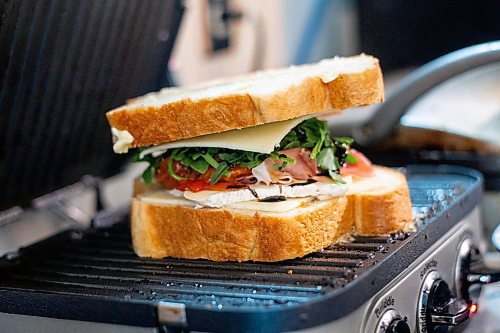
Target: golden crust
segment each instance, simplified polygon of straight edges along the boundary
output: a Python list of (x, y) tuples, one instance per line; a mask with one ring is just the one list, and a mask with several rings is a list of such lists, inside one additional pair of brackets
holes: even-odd
[(169, 257), (190, 258), (204, 258), (216, 261), (279, 261), (303, 256), (329, 246), (342, 236), (339, 231), (346, 229), (342, 224), (342, 216), (348, 200), (342, 197), (326, 201), (316, 202), (283, 215), (260, 212), (240, 211), (207, 208), (197, 209), (190, 207), (174, 205), (159, 205), (148, 203), (136, 198), (132, 200), (131, 226), (134, 251), (140, 256), (158, 258)]
[(284, 91), (275, 91), (267, 95), (256, 96), (247, 94), (239, 94), (225, 95), (215, 98), (204, 98), (195, 101), (187, 98), (157, 106), (148, 106), (125, 108), (111, 111), (106, 114), (110, 126), (122, 130), (127, 130), (133, 137), (132, 147), (149, 146), (197, 136), (221, 132), (233, 129), (249, 127), (266, 123), (296, 118), (305, 115), (323, 112), (330, 109), (341, 110), (351, 107), (373, 104), (383, 101), (383, 85), (382, 74), (377, 60), (374, 58), (374, 66), (360, 73), (342, 74), (329, 83), (324, 83), (320, 77), (310, 77)]
[(327, 84), (330, 92), (331, 104), (336, 109), (346, 109), (351, 107), (367, 105), (382, 102), (384, 89), (382, 72), (380, 66), (378, 64), (372, 68), (361, 73), (349, 74), (343, 74)]
[(385, 187), (374, 190), (361, 192), (350, 196), (349, 201), (352, 212), (356, 234), (368, 236), (383, 235), (406, 229), (407, 225), (413, 221), (411, 199), (405, 176), (391, 169), (377, 166), (375, 167), (378, 171), (390, 176), (393, 182)]

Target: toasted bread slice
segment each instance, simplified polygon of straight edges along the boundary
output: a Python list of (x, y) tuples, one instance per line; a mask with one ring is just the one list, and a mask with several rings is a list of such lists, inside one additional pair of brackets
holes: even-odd
[(356, 180), (347, 196), (321, 201), (312, 201), (285, 212), (272, 212), (225, 208), (206, 208), (196, 209), (188, 200), (176, 198), (162, 202), (149, 200), (150, 196), (158, 191), (158, 188), (144, 186), (140, 180), (136, 180), (134, 198), (132, 203), (131, 226), (134, 251), (140, 256), (158, 258), (166, 257), (193, 258), (204, 258), (217, 261), (277, 261), (299, 257), (322, 249), (338, 241), (347, 234), (374, 235), (384, 235), (407, 228), (412, 221), (410, 197), (407, 184), (404, 176), (388, 168), (375, 167), (375, 177)]
[(190, 258), (204, 258), (216, 261), (279, 261), (302, 256), (319, 250), (330, 245), (339, 237), (339, 231), (349, 227), (341, 226), (341, 222), (348, 224), (353, 223), (347, 219), (341, 219), (346, 208), (347, 200), (344, 196), (330, 200), (315, 202), (285, 213), (261, 212), (248, 210), (204, 208), (199, 210), (188, 206), (151, 203), (134, 197), (132, 203), (131, 226), (134, 251), (140, 256), (158, 258), (169, 257)]
[(106, 114), (110, 126), (122, 131), (126, 130), (132, 137), (131, 148), (160, 144), (177, 140), (249, 127), (267, 123), (291, 119), (306, 115), (319, 113), (329, 110), (340, 110), (352, 107), (372, 104), (383, 101), (383, 81), (378, 59), (368, 56), (362, 55), (357, 57), (328, 59), (316, 64), (297, 66), (279, 70), (259, 72), (235, 79), (209, 83), (189, 88), (169, 88), (131, 100), (129, 104), (113, 110)]
[(349, 202), (348, 207), (349, 211), (345, 213), (346, 218), (352, 216), (355, 234), (367, 236), (386, 235), (398, 231), (411, 229), (413, 223), (412, 209), (408, 185), (405, 176), (389, 168), (374, 166), (375, 176), (368, 178), (364, 178), (355, 180), (347, 194)]

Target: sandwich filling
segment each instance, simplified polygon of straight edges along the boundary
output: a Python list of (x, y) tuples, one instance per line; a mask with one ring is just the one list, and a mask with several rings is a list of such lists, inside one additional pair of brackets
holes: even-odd
[(313, 117), (302, 121), (290, 130), (272, 150), (268, 153), (216, 147), (179, 147), (161, 150), (150, 147), (140, 149), (132, 161), (148, 162), (148, 166), (141, 176), (145, 183), (157, 182), (173, 196), (182, 197), (194, 203), (199, 207), (220, 207), (238, 203), (251, 201), (272, 202), (284, 201), (288, 198), (306, 198), (325, 199), (343, 195), (347, 192), (347, 184), (353, 177), (365, 177), (374, 175), (371, 163), (362, 154), (351, 148), (353, 140), (348, 137), (331, 137), (326, 122)]

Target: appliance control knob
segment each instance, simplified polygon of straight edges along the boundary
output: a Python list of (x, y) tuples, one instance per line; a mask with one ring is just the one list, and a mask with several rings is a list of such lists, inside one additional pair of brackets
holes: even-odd
[(469, 316), (469, 304), (465, 300), (458, 298), (454, 298), (447, 283), (440, 278), (439, 274), (435, 271), (431, 271), (424, 280), (419, 301), (418, 320), (419, 332), (424, 333), (429, 332), (433, 332), (437, 326), (455, 326), (466, 320)]
[(406, 319), (402, 319), (400, 314), (394, 309), (390, 309), (384, 312), (378, 323), (376, 328), (375, 333), (411, 333), (410, 328), (406, 321)]
[[(474, 301), (469, 293), (469, 289), (473, 284), (480, 288), (481, 285), (500, 281), (500, 268), (491, 265), (491, 262), (499, 262), (500, 255), (491, 253), (481, 254), (473, 244), (470, 238), (466, 238), (462, 242), (459, 248), (459, 253), (455, 268), (455, 285), (457, 296), (468, 301), (470, 303)], [(495, 260), (490, 260), (488, 259), (496, 256)]]
[(388, 329), (387, 327), (386, 333), (411, 333), (410, 327), (406, 321), (402, 319), (395, 319), (390, 323)]
[(477, 249), (473, 245), (471, 238), (467, 238), (462, 241), (459, 247), (458, 256), (455, 266), (455, 274), (454, 279), (455, 289), (457, 296), (466, 300), (470, 301), (469, 292), (469, 288), (471, 284), (468, 280), (468, 276), (470, 269), (470, 265), (472, 258), (474, 254), (478, 253)]

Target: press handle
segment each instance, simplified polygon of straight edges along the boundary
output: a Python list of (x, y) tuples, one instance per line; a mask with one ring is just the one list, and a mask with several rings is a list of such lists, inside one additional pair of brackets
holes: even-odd
[(492, 234), (492, 239), (491, 237), (492, 243), (498, 252), (500, 252), (500, 224), (498, 224), (494, 230)]
[(500, 282), (500, 253), (496, 252), (491, 252), (485, 254), (477, 259), (472, 261), (467, 275), (467, 282), (470, 284), (485, 284), (497, 282)]
[(462, 299), (452, 298), (446, 306), (438, 308), (434, 308), (431, 314), (431, 322), (436, 325), (456, 326), (464, 321), (469, 318), (470, 312), (468, 303)]
[(428, 63), (412, 73), (400, 84), (396, 87), (392, 94), (374, 112), (369, 121), (360, 127), (354, 128), (352, 135), (357, 143), (363, 145), (370, 145), (378, 142), (386, 138), (392, 133), (399, 123), (400, 118), (417, 99), (437, 85), (459, 74), (478, 67), (496, 62), (500, 62), (500, 41), (494, 41), (465, 48), (448, 54)]

